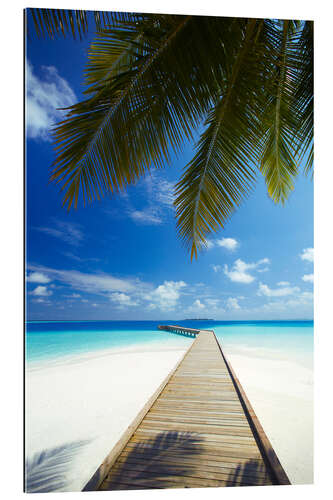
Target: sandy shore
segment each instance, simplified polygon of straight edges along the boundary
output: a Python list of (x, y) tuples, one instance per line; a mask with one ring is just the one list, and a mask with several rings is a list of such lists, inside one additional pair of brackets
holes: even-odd
[(46, 491), (80, 491), (93, 474), (122, 434), (186, 350), (150, 351), (142, 351), (136, 352), (107, 353), (97, 357), (88, 356), (67, 360), (65, 364), (56, 364), (49, 367), (35, 365), (26, 373), (26, 452), (30, 465), (30, 487), (34, 489), (45, 487)]
[(262, 356), (256, 357), (253, 353), (246, 355), (240, 350), (223, 348), (235, 371), (250, 401), (252, 406), (292, 484), (313, 484), (313, 371), (310, 363), (301, 364), (291, 357), (287, 359), (266, 359)]
[[(49, 365), (30, 364), (26, 376), (26, 449), (30, 470), (29, 476), (33, 487), (46, 485), (46, 491), (80, 491), (127, 427), (183, 354), (185, 349), (156, 350), (156, 344), (137, 351), (104, 352), (97, 356), (88, 355), (67, 359), (65, 363)], [(313, 482), (312, 459), (312, 369), (289, 359), (268, 359), (264, 352), (258, 357), (251, 351), (224, 348), (226, 353), (243, 386), (258, 417), (292, 483), (301, 484)]]

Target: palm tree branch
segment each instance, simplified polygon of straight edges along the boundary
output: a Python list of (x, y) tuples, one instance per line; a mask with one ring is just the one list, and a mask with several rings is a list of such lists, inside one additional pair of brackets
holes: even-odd
[[(176, 187), (177, 226), (184, 241), (191, 245), (191, 258), (197, 255), (197, 247), (201, 248), (205, 240), (205, 235), (213, 229), (216, 230), (230, 215), (234, 205), (238, 205), (249, 184), (254, 179), (250, 168), (246, 166), (247, 161), (246, 156), (251, 150), (248, 143), (249, 129), (242, 121), (236, 123), (235, 95), (237, 100), (240, 94), (244, 91), (244, 62), (257, 38), (262, 25), (255, 20), (249, 20), (246, 26), (244, 39), (232, 66), (230, 77), (225, 85), (225, 92), (208, 119), (209, 126), (200, 139), (197, 154), (188, 166), (181, 180)], [(232, 140), (227, 127), (232, 119), (238, 130), (238, 160), (239, 166), (237, 170), (228, 164), (231, 158), (236, 159), (231, 151), (229, 141)], [(239, 112), (242, 120), (247, 120), (248, 114), (243, 106)], [(211, 199), (206, 196), (206, 190), (212, 194)], [(252, 149), (252, 155), (256, 147), (253, 140)], [(242, 80), (241, 86), (238, 80)]]

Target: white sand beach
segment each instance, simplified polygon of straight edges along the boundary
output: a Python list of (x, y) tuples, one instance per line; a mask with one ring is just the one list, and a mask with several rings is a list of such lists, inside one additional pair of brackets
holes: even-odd
[[(29, 364), (26, 376), (26, 454), (30, 464), (30, 484), (34, 489), (38, 483), (41, 489), (46, 482), (48, 491), (53, 490), (53, 483), (57, 485), (54, 491), (77, 491), (81, 490), (127, 427), (186, 350), (161, 350), (152, 345), (136, 351), (102, 352), (70, 359), (66, 363), (49, 365)], [(297, 484), (313, 482), (312, 463), (312, 369), (297, 363), (279, 359), (268, 359), (232, 349), (225, 351), (292, 483)], [(58, 475), (53, 481), (50, 474), (56, 470)]]
[(225, 347), (224, 351), (245, 391), (260, 422), (292, 484), (313, 484), (313, 370), (310, 361), (304, 366), (291, 357), (287, 359), (275, 359), (268, 354), (266, 358), (257, 356), (253, 353), (235, 348), (230, 350)]
[(59, 363), (49, 367), (36, 365), (26, 373), (26, 455), (31, 465), (33, 458), (36, 463), (42, 451), (46, 452), (40, 464), (35, 465), (29, 474), (32, 486), (47, 484), (47, 491), (53, 490), (53, 483), (50, 479), (53, 472), (57, 471), (60, 475), (54, 480), (55, 491), (80, 491), (90, 478), (122, 434), (177, 362), (184, 354), (186, 350), (176, 350), (156, 351), (156, 346), (151, 346), (151, 351), (147, 345), (144, 351), (130, 352), (111, 352), (69, 359), (65, 364)]

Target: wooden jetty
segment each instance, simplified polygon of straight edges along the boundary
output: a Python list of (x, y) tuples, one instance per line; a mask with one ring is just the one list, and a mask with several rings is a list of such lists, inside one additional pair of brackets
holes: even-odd
[(87, 484), (83, 491), (171, 488), (238, 486), (247, 485), (286, 485), (290, 482), (256, 416), (213, 331), (189, 329), (175, 325), (166, 325), (159, 328), (167, 331), (195, 336), (195, 339), (183, 357), (150, 399)]

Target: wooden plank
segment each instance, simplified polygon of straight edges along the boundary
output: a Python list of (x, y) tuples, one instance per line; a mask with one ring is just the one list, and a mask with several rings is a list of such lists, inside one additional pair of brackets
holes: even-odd
[[(231, 457), (223, 457), (223, 458), (200, 454), (199, 459), (195, 456), (188, 458), (174, 456), (171, 451), (170, 453), (157, 454), (153, 451), (146, 451), (144, 454), (144, 459), (147, 460), (152, 461), (156, 460), (162, 463), (173, 464), (181, 464), (179, 465), (187, 464), (201, 467), (205, 470), (235, 469), (247, 462), (247, 459), (238, 460)], [(267, 471), (263, 460), (253, 459), (251, 463), (247, 465), (246, 474), (252, 474), (253, 468), (257, 474), (267, 475)], [(122, 452), (118, 458), (118, 462), (125, 462), (130, 463), (134, 461), (138, 463), (142, 461), (143, 454), (130, 451), (131, 452)]]

